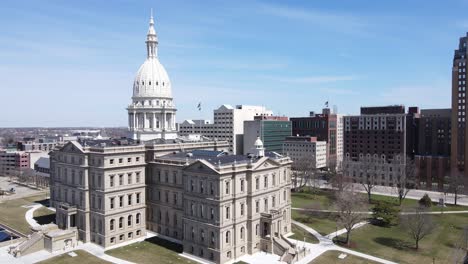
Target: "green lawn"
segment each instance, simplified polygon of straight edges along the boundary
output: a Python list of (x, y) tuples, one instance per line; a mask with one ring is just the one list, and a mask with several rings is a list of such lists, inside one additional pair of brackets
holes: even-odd
[(351, 247), (355, 250), (400, 263), (406, 263), (410, 264), (417, 263), (432, 263), (434, 257), (436, 263), (452, 263), (456, 243), (462, 240), (463, 229), (468, 226), (468, 214), (447, 214), (445, 215), (434, 215), (435, 229), (432, 233), (421, 241), (419, 250), (414, 250), (414, 241), (411, 240), (406, 232), (398, 226), (386, 227), (382, 227), (371, 225), (367, 225), (352, 232), (351, 237)]
[[(291, 215), (293, 219), (304, 224), (312, 228), (318, 232), (322, 235), (327, 235), (331, 233), (336, 231), (336, 225), (335, 214), (331, 213), (313, 212), (306, 212), (302, 211), (292, 210)], [(340, 229), (342, 228), (338, 227)]]
[(303, 192), (292, 192), (292, 207), (299, 208), (327, 209), (332, 205), (333, 197), (333, 193), (330, 191), (317, 189), (313, 191), (309, 189)]
[(316, 237), (305, 230), (304, 229), (293, 224), (292, 225), (292, 232), (295, 234), (291, 236), (288, 238), (295, 239), (303, 242), (305, 237), (305, 241), (309, 243), (318, 244), (319, 242), (319, 241)]
[(150, 263), (166, 264), (175, 263), (194, 263), (194, 262), (178, 255), (180, 253), (182, 253), (182, 246), (178, 244), (167, 241), (157, 237), (153, 237), (142, 242), (136, 243), (126, 246), (106, 251), (106, 254), (129, 261), (141, 264)]
[(336, 251), (327, 251), (321, 255), (317, 258), (315, 259), (311, 262), (308, 264), (375, 264), (377, 263), (366, 259), (365, 259), (348, 254), (347, 253), (347, 257), (343, 259), (339, 259), (338, 256), (343, 253), (342, 252)]
[(44, 261), (38, 262), (38, 264), (85, 264), (83, 263), (90, 264), (104, 264), (111, 263), (96, 257), (83, 250), (76, 250), (78, 251), (74, 251), (77, 255), (78, 256), (72, 257), (67, 254), (63, 254), (49, 259)]
[(13, 200), (6, 200), (0, 203), (0, 222), (7, 225), (16, 230), (25, 234), (31, 233), (30, 227), (25, 218), (25, 212), (30, 209), (28, 208), (21, 207), (25, 205), (30, 205), (34, 202), (44, 200), (44, 194), (34, 195), (36, 196), (25, 197)]

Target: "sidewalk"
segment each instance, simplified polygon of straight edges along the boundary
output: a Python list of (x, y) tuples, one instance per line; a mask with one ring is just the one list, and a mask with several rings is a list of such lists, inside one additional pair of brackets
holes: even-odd
[[(298, 246), (303, 246), (309, 249), (311, 253), (304, 258), (300, 260), (297, 264), (306, 264), (310, 262), (314, 259), (318, 257), (325, 252), (329, 250), (334, 250), (343, 252), (376, 262), (386, 264), (397, 264), (397, 263), (370, 255), (355, 251), (335, 245), (333, 242), (332, 238), (347, 231), (343, 229), (325, 236), (320, 235), (317, 231), (304, 224), (293, 220), (292, 223), (297, 225), (316, 237), (319, 241), (319, 244), (313, 244), (307, 243), (292, 239), (287, 239), (294, 243)], [(358, 228), (366, 224), (368, 222), (363, 222), (356, 224), (353, 228)]]

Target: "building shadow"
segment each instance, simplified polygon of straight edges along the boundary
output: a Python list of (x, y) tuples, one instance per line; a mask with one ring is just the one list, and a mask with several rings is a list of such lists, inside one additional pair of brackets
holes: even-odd
[(164, 248), (174, 251), (178, 253), (182, 253), (183, 251), (183, 246), (180, 244), (175, 243), (158, 237), (154, 237), (144, 240), (150, 243), (155, 244)]

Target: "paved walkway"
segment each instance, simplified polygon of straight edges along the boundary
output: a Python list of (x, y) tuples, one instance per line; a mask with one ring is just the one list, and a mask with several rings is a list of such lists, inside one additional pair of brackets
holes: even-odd
[[(454, 211), (444, 211), (441, 210), (437, 211), (430, 211), (422, 213), (424, 214), (431, 214), (435, 215), (440, 214), (463, 214), (468, 213), (468, 210)], [(293, 206), (292, 210), (300, 211), (317, 212), (337, 213), (340, 212), (336, 210), (316, 209), (296, 208), (294, 208)], [(414, 212), (408, 211), (410, 212), (400, 212), (400, 214), (405, 215), (417, 214)], [(368, 214), (370, 215), (374, 213), (370, 211), (367, 212), (356, 212), (359, 213), (364, 214)]]
[[(322, 236), (315, 230), (306, 225), (296, 221), (292, 221), (292, 223), (297, 225), (316, 237), (320, 242), (317, 244), (313, 244), (307, 243), (292, 239), (287, 238), (295, 243), (299, 247), (305, 247), (310, 250), (311, 253), (304, 258), (300, 260), (297, 264), (304, 264), (308, 263), (322, 254), (327, 251), (330, 250), (340, 251), (366, 259), (385, 264), (397, 264), (397, 263), (373, 256), (345, 248), (335, 245), (330, 237), (334, 237), (334, 233), (330, 234), (327, 236)], [(366, 222), (362, 222), (355, 225), (353, 229), (363, 226)], [(339, 230), (338, 233), (343, 231)]]
[(34, 211), (35, 211), (44, 205), (38, 204), (32, 204), (34, 205), (25, 206), (23, 207), (30, 208), (27, 212), (26, 211), (25, 218), (26, 220), (31, 227), (35, 227), (40, 226), (36, 220), (34, 220)]

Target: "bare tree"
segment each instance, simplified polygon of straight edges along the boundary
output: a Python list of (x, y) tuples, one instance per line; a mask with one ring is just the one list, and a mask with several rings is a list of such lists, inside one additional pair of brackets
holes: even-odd
[(314, 160), (313, 162), (313, 157), (304, 157), (293, 163), (294, 173), (294, 192), (308, 185), (311, 186), (316, 187), (316, 179), (318, 175), (318, 171), (315, 167)]
[(445, 178), (445, 180), (448, 184), (448, 192), (453, 193), (454, 197), (454, 205), (457, 205), (458, 199), (459, 194), (463, 191), (464, 180), (463, 176), (458, 173), (455, 172), (455, 174), (451, 174), (451, 175)]
[(368, 202), (371, 203), (371, 197), (373, 188), (376, 186), (376, 161), (369, 155), (360, 159), (360, 166), (361, 166), (360, 170), (361, 176), (365, 176), (361, 183), (367, 193), (368, 197)]
[(394, 185), (396, 188), (397, 195), (399, 200), (399, 205), (401, 205), (403, 200), (405, 199), (410, 190), (414, 189), (416, 185), (416, 166), (414, 160), (409, 157), (405, 157), (407, 159), (400, 163), (396, 159), (394, 162), (399, 168), (396, 175), (393, 179), (394, 179)]
[(360, 222), (366, 220), (367, 216), (364, 212), (367, 212), (368, 208), (366, 204), (365, 199), (358, 193), (351, 191), (346, 190), (337, 194), (335, 205), (336, 209), (338, 212), (338, 216), (337, 220), (339, 224), (343, 226), (346, 230), (346, 238), (345, 242), (348, 246), (350, 243), (351, 233), (354, 226)]
[(339, 169), (333, 169), (329, 172), (330, 178), (329, 182), (331, 183), (332, 187), (336, 189), (338, 192), (342, 192), (344, 190), (348, 189), (352, 182), (351, 178), (346, 174), (349, 172), (345, 172)]
[(419, 249), (419, 242), (433, 231), (434, 227), (433, 221), (432, 219), (432, 215), (428, 214), (428, 210), (422, 207), (418, 207), (413, 210), (401, 214), (401, 222), (404, 228), (412, 239), (415, 241), (415, 246), (416, 250)]

